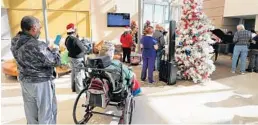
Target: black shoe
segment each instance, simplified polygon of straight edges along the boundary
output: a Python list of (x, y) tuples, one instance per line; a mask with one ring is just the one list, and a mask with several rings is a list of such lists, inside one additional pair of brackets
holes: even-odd
[(253, 72), (253, 69), (248, 69), (250, 68), (246, 69), (247, 72)]

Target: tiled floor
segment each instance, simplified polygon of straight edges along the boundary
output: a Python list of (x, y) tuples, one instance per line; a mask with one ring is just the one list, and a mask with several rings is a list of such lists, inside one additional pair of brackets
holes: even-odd
[[(136, 109), (133, 116), (133, 123), (144, 124), (151, 123), (155, 124), (170, 123), (205, 123), (209, 124), (224, 123), (224, 124), (231, 123), (236, 123), (240, 124), (245, 123), (254, 123), (258, 124), (258, 73), (248, 73), (244, 75), (230, 73), (230, 69), (231, 61), (229, 56), (220, 56), (218, 61), (215, 63), (217, 68), (212, 77), (212, 81), (201, 84), (195, 84), (190, 81), (178, 81), (175, 86), (166, 86), (160, 83), (156, 85), (147, 85), (146, 83), (142, 83), (143, 92), (140, 96), (136, 97)], [(1, 113), (2, 117), (1, 124), (25, 124), (26, 122), (23, 108), (23, 104), (20, 87), (16, 80), (2, 75), (1, 79), (2, 85), (1, 90), (2, 94), (1, 105), (2, 109)], [(58, 101), (58, 118), (57, 123), (62, 124), (73, 124), (72, 113), (73, 104), (77, 94), (71, 92), (70, 87), (70, 80), (69, 75), (60, 78), (55, 81)], [(106, 124), (117, 123), (117, 119), (98, 116), (93, 118), (92, 123), (102, 123)], [(133, 68), (139, 76), (140, 71), (138, 66)], [(109, 108), (105, 111), (116, 110), (113, 108)]]

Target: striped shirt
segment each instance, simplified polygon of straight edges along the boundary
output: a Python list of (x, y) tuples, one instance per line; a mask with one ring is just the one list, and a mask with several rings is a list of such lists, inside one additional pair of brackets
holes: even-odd
[(251, 43), (249, 42), (252, 38), (252, 35), (250, 31), (244, 30), (240, 31), (239, 31), (235, 33), (233, 40), (236, 44), (237, 45), (248, 45)]

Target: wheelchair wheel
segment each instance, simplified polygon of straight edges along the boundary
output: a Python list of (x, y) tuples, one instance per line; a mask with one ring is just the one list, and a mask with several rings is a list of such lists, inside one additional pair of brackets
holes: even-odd
[(122, 109), (124, 109), (123, 112), (121, 119), (120, 118), (119, 124), (131, 124), (133, 112), (134, 106), (134, 100), (132, 95), (130, 95), (125, 101), (125, 107)]
[(86, 96), (87, 88), (86, 88), (82, 90), (77, 97), (74, 104), (73, 111), (73, 119), (76, 125), (77, 124), (83, 124), (87, 123), (92, 116), (93, 114), (92, 115), (92, 110), (95, 108), (86, 104)]

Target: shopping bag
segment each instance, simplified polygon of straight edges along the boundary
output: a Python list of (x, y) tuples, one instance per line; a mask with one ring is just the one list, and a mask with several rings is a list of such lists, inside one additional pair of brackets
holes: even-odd
[(136, 96), (140, 94), (141, 92), (140, 84), (138, 80), (136, 78), (135, 76), (133, 79), (133, 94), (132, 92), (133, 96)]
[(61, 64), (64, 65), (68, 65), (69, 63), (68, 51), (66, 50), (62, 52), (61, 53)]

